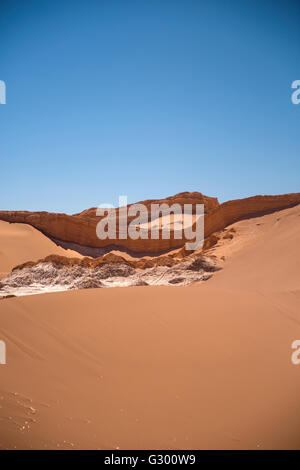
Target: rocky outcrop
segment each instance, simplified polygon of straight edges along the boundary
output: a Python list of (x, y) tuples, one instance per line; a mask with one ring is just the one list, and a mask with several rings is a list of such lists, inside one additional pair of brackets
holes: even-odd
[[(31, 225), (64, 246), (79, 250), (79, 247), (100, 250), (119, 249), (134, 253), (149, 254), (158, 254), (176, 248), (182, 247), (188, 241), (184, 238), (175, 240), (172, 231), (170, 239), (162, 239), (161, 234), (157, 240), (149, 238), (133, 240), (129, 238), (123, 239), (116, 238), (115, 240), (108, 239), (104, 240), (99, 239), (96, 234), (96, 226), (101, 218), (96, 216), (96, 207), (77, 214), (71, 215), (43, 212), (11, 211), (0, 211), (0, 220), (23, 223)], [(257, 196), (244, 199), (229, 201), (220, 205), (216, 198), (210, 198), (199, 193), (183, 193), (161, 200), (149, 200), (140, 202), (149, 207), (153, 203), (166, 203), (170, 205), (175, 203), (184, 204), (205, 204), (205, 238), (229, 225), (242, 219), (294, 206), (300, 203), (300, 193), (289, 194), (276, 196)], [(102, 252), (96, 252), (95, 256), (99, 256)], [(128, 223), (133, 219), (128, 218)], [(93, 255), (93, 250), (88, 254)]]
[[(97, 237), (96, 230), (96, 226), (102, 217), (96, 215), (97, 208), (91, 208), (80, 213), (72, 215), (68, 215), (59, 213), (17, 211), (0, 211), (0, 219), (9, 222), (25, 223), (31, 225), (46, 235), (65, 248), (71, 248), (85, 255), (97, 257), (112, 249), (119, 249), (130, 252), (155, 254), (169, 250), (170, 248), (184, 246), (182, 240), (161, 240), (161, 236), (159, 240), (146, 240), (118, 239), (112, 240), (110, 239), (102, 240)], [(150, 208), (151, 204), (161, 204), (165, 203), (169, 205), (180, 204), (182, 208), (184, 204), (192, 204), (194, 209), (197, 204), (204, 204), (206, 214), (219, 206), (218, 199), (205, 196), (198, 192), (185, 192), (160, 200), (146, 200), (138, 203), (147, 207), (149, 215), (151, 214)], [(136, 217), (127, 217), (128, 224)], [(119, 217), (119, 209), (116, 209), (117, 222)], [(128, 210), (132, 205), (128, 205)], [(117, 223), (117, 232), (119, 228)], [(100, 250), (106, 248), (108, 250)]]
[(271, 196), (256, 196), (243, 199), (229, 201), (222, 204), (205, 215), (205, 238), (216, 232), (224, 229), (225, 227), (245, 218), (260, 216), (264, 214), (291, 207), (300, 204), (300, 193)]
[(199, 254), (189, 255), (182, 259), (176, 258), (170, 258), (168, 262), (159, 262), (159, 258), (155, 258), (152, 263), (142, 265), (143, 269), (139, 269), (139, 261), (126, 259), (119, 256), (109, 254), (97, 259), (85, 258), (75, 259), (52, 255), (36, 262), (29, 262), (14, 268), (9, 276), (1, 281), (0, 288), (0, 295), (24, 295), (73, 289), (79, 289), (157, 285), (176, 286), (188, 285), (193, 282), (206, 281), (211, 277), (213, 272), (219, 269), (216, 260)]

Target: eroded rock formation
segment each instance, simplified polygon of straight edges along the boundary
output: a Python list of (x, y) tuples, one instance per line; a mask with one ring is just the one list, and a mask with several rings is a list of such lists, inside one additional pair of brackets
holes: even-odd
[[(102, 240), (97, 237), (96, 230), (97, 224), (101, 218), (96, 216), (96, 207), (77, 214), (69, 215), (57, 213), (17, 211), (0, 211), (0, 220), (23, 223), (31, 225), (53, 239), (59, 244), (80, 251), (80, 246), (84, 254), (97, 257), (110, 249), (118, 249), (141, 254), (158, 254), (176, 248), (183, 247), (187, 240), (184, 238), (175, 240), (172, 231), (170, 239), (162, 239), (160, 234), (159, 239), (151, 239), (149, 234), (148, 239), (119, 239), (117, 226), (117, 238), (113, 240), (109, 239)], [(231, 224), (243, 218), (259, 215), (300, 204), (300, 193), (289, 194), (276, 196), (257, 196), (244, 199), (229, 201), (219, 205), (217, 198), (211, 198), (196, 192), (194, 193), (183, 193), (161, 200), (149, 200), (140, 202), (148, 207), (153, 203), (161, 204), (165, 203), (170, 204), (179, 203), (183, 208), (183, 204), (205, 204), (205, 238)], [(128, 223), (132, 221), (128, 216)], [(89, 253), (83, 251), (90, 249)]]
[(162, 257), (161, 261), (157, 258), (151, 262), (141, 264), (139, 260), (130, 260), (117, 256), (109, 254), (97, 259), (85, 258), (80, 259), (76, 258), (72, 259), (60, 256), (50, 256), (36, 262), (29, 262), (14, 268), (10, 275), (0, 282), (0, 295), (22, 295), (76, 289), (160, 285), (179, 286), (188, 285), (193, 282), (205, 281), (211, 277), (213, 272), (219, 269), (216, 260), (199, 254), (190, 255), (182, 259), (173, 257)]

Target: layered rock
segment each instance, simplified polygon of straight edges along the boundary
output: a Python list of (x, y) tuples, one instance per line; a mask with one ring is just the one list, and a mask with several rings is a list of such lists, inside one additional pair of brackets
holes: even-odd
[[(148, 240), (118, 239), (118, 233), (119, 209), (116, 209), (117, 227), (117, 238), (101, 240), (97, 237), (96, 230), (97, 224), (103, 218), (96, 215), (97, 208), (92, 208), (77, 214), (71, 215), (59, 213), (16, 211), (0, 211), (0, 220), (11, 222), (25, 223), (31, 225), (52, 239), (58, 244), (66, 248), (71, 248), (85, 255), (97, 257), (102, 255), (111, 249), (119, 249), (130, 252), (155, 254), (169, 250), (171, 248), (183, 246), (184, 242), (181, 240), (174, 240), (171, 228), (171, 240), (162, 240), (160, 235), (158, 240), (151, 240), (149, 235)], [(167, 204), (170, 206), (174, 204), (178, 204), (183, 208), (184, 204), (191, 204), (195, 211), (196, 204), (204, 204), (205, 213), (208, 213), (219, 206), (218, 199), (205, 196), (198, 192), (185, 192), (160, 200), (147, 200), (137, 203), (142, 204), (148, 209), (149, 218), (151, 215), (151, 204)], [(127, 225), (136, 217), (127, 216)], [(127, 211), (132, 206), (127, 205)]]
[[(0, 211), (0, 220), (11, 222), (25, 223), (31, 225), (53, 239), (59, 244), (66, 247), (71, 247), (80, 251), (80, 247), (92, 249), (89, 255), (93, 256), (93, 248), (96, 256), (103, 254), (99, 249), (119, 249), (135, 253), (148, 254), (158, 254), (176, 248), (184, 247), (187, 238), (175, 239), (172, 229), (170, 239), (162, 239), (160, 231), (159, 239), (151, 239), (149, 231), (149, 238), (133, 240), (131, 238), (123, 239), (118, 239), (118, 225), (117, 227), (117, 239), (108, 239), (102, 240), (97, 237), (96, 230), (97, 223), (102, 219), (96, 215), (96, 207), (77, 214), (71, 215), (43, 212), (11, 211)], [(183, 208), (183, 204), (205, 204), (205, 218), (204, 222), (205, 232), (205, 238), (233, 223), (244, 218), (255, 216), (300, 204), (300, 193), (289, 194), (276, 196), (257, 196), (244, 199), (229, 201), (220, 205), (216, 198), (210, 198), (199, 193), (183, 193), (161, 200), (149, 200), (140, 202), (149, 208), (152, 203), (160, 204), (165, 203), (171, 205), (178, 202)], [(134, 218), (128, 218), (128, 224)], [(195, 230), (195, 223), (192, 229)]]
[(300, 204), (300, 193), (291, 193), (291, 194), (268, 196), (256, 196), (237, 200), (227, 201), (205, 215), (205, 238), (217, 231), (223, 230), (226, 227), (238, 221), (246, 218), (258, 216), (294, 206)]
[[(80, 259), (74, 259), (58, 256), (50, 256), (36, 262), (29, 262), (14, 268), (10, 275), (0, 282), (0, 294), (5, 296), (12, 295), (22, 295), (76, 289), (159, 285), (179, 286), (188, 285), (193, 282), (205, 281), (211, 277), (213, 272), (219, 269), (215, 260), (202, 255), (198, 254), (188, 256), (183, 259), (171, 258), (164, 263), (160, 262), (158, 258), (151, 263), (141, 265), (135, 260), (131, 261), (119, 256), (107, 255), (97, 259), (86, 258)], [(138, 269), (138, 265), (144, 269)]]

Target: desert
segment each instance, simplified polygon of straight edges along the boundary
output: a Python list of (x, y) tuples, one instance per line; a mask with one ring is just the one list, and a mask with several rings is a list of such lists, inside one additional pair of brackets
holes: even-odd
[[(0, 301), (1, 337), (7, 344), (7, 366), (1, 366), (1, 448), (36, 449), (190, 449), (199, 448), (250, 449), (299, 448), (298, 427), (300, 373), (291, 360), (292, 342), (300, 336), (298, 313), (300, 304), (299, 287), (299, 242), (300, 204), (294, 206), (244, 218), (227, 226), (216, 236), (217, 242), (204, 250), (206, 257), (212, 259), (219, 267), (209, 279), (182, 286), (165, 286), (155, 285), (126, 287), (77, 289), (54, 293), (43, 293), (6, 298)], [(39, 235), (41, 245), (45, 243), (43, 234), (34, 230), (31, 234), (37, 251), (38, 245), (35, 236)], [(23, 226), (1, 222), (6, 232)], [(147, 257), (148, 262), (157, 263), (157, 257)], [(76, 264), (86, 258), (76, 257)], [(57, 246), (52, 242), (50, 251)], [(41, 256), (39, 249), (35, 256)]]
[(0, 0), (1, 61), (0, 86), (0, 449), (10, 460), (31, 458), (56, 458), (61, 466), (63, 457), (90, 466), (89, 457), (94, 456), (97, 463), (138, 468), (148, 465), (209, 465), (241, 459), (241, 465), (258, 463), (269, 467), (273, 456), (277, 465), (288, 466), (288, 456), (300, 448), (300, 136), (299, 67), (295, 58), (300, 56), (300, 1), (222, 0), (75, 0)]

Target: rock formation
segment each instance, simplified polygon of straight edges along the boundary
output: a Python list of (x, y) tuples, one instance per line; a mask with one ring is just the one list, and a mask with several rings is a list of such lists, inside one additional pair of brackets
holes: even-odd
[[(157, 254), (165, 252), (171, 249), (183, 247), (187, 240), (184, 238), (175, 240), (172, 231), (170, 239), (161, 239), (161, 233), (159, 239), (144, 239), (131, 240), (131, 238), (123, 239), (118, 239), (118, 225), (117, 229), (117, 238), (113, 240), (109, 239), (103, 240), (99, 239), (96, 234), (96, 227), (101, 217), (96, 216), (96, 208), (91, 208), (80, 213), (72, 215), (57, 213), (20, 211), (0, 211), (0, 220), (11, 222), (25, 223), (31, 225), (45, 234), (62, 246), (74, 249), (88, 255), (96, 257), (112, 249), (116, 249), (143, 254)], [(205, 238), (233, 223), (243, 218), (260, 215), (264, 213), (291, 207), (300, 203), (300, 193), (272, 196), (257, 196), (244, 199), (229, 201), (219, 205), (218, 199), (205, 196), (198, 192), (190, 193), (185, 192), (162, 200), (149, 200), (140, 202), (148, 207), (153, 203), (161, 204), (166, 203), (170, 205), (175, 203), (184, 204), (205, 204)], [(133, 219), (128, 218), (128, 223)]]
[(0, 295), (23, 295), (55, 291), (61, 291), (75, 289), (158, 285), (181, 286), (188, 285), (193, 282), (206, 281), (219, 269), (216, 260), (200, 254), (189, 255), (182, 259), (171, 257), (163, 263), (157, 258), (151, 262), (140, 264), (138, 260), (130, 260), (117, 256), (109, 254), (97, 259), (85, 258), (80, 259), (76, 258), (72, 259), (60, 256), (50, 256), (36, 262), (29, 262), (14, 268), (9, 276), (0, 282)]

